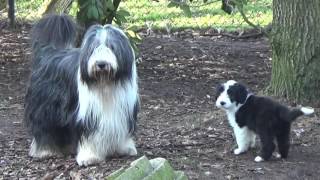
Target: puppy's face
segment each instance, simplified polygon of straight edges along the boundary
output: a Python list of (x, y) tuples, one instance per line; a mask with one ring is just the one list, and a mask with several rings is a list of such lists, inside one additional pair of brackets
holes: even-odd
[(245, 103), (246, 99), (248, 95), (248, 91), (247, 91), (246, 87), (239, 83), (233, 80), (230, 80), (225, 83), (220, 85), (219, 86), (217, 89), (216, 106), (219, 108), (229, 110), (236, 108), (240, 105), (244, 103)]
[(132, 65), (134, 62), (134, 55), (133, 50), (126, 35), (123, 32), (123, 31), (111, 25), (107, 25), (103, 26), (99, 25), (94, 25), (88, 30), (86, 34), (81, 48), (80, 63), (81, 72), (81, 76), (84, 81), (90, 82), (98, 80), (105, 80), (112, 81), (117, 80), (123, 78), (130, 78), (132, 70)]

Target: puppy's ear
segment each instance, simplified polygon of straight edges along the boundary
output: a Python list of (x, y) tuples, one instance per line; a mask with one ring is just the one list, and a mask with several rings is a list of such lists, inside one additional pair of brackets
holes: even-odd
[(223, 91), (224, 91), (224, 87), (223, 84), (219, 83), (216, 85), (215, 92), (215, 98), (216, 100)]
[(233, 90), (234, 95), (234, 99), (236, 102), (236, 104), (244, 104), (246, 100), (248, 93), (249, 93), (246, 87), (243, 85), (239, 83), (235, 83), (237, 84), (234, 84), (232, 88)]

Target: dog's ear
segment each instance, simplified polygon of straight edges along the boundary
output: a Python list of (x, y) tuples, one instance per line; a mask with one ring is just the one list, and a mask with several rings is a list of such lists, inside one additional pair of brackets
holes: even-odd
[(249, 93), (247, 89), (244, 85), (240, 83), (237, 83), (233, 85), (230, 89), (232, 92), (234, 101), (235, 101), (237, 105), (240, 104), (244, 104), (246, 100), (248, 93)]
[(223, 91), (224, 91), (224, 87), (223, 84), (219, 83), (216, 85), (215, 92), (215, 98), (216, 100)]

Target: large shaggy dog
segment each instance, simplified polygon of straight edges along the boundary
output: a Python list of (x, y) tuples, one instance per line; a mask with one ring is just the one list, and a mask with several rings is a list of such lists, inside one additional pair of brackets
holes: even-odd
[(291, 123), (298, 117), (302, 115), (310, 115), (315, 111), (311, 108), (307, 108), (305, 107), (290, 109), (266, 97), (262, 97), (251, 94), (245, 86), (233, 80), (230, 80), (218, 87), (217, 94), (216, 106), (226, 111), (229, 123), (233, 128), (238, 148), (234, 150), (234, 154), (238, 155), (246, 151), (251, 147), (255, 146), (256, 133), (260, 138), (261, 142), (261, 150), (260, 155), (255, 158), (256, 163), (269, 159), (275, 149), (274, 139), (276, 139), (281, 159), (282, 158), (286, 158), (288, 154), (290, 144), (289, 140)]
[(127, 37), (121, 30), (111, 25), (93, 25), (86, 32), (80, 49), (74, 47), (76, 36), (76, 25), (71, 18), (65, 15), (51, 15), (42, 19), (34, 26), (31, 37), (32, 41), (33, 61), (31, 78), (25, 100), (25, 122), (33, 137), (29, 153), (30, 156), (39, 158), (63, 154), (76, 153), (76, 161), (81, 166), (85, 166), (103, 161), (107, 156), (120, 155), (136, 155), (137, 151), (132, 136), (136, 128), (136, 122), (139, 103), (136, 67), (134, 53)]

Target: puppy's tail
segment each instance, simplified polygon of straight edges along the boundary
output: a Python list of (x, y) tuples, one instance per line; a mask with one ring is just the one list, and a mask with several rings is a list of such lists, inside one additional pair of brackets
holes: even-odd
[(300, 116), (305, 115), (310, 115), (314, 113), (314, 109), (310, 107), (302, 107), (300, 108), (296, 108), (290, 111), (286, 119), (287, 121), (291, 122), (293, 121)]
[(64, 49), (74, 47), (76, 36), (77, 28), (75, 23), (73, 19), (66, 15), (57, 15), (53, 14), (45, 17), (41, 19), (37, 22), (33, 28), (31, 33), (32, 47), (33, 52), (35, 56), (38, 56), (39, 51), (44, 48), (50, 46), (56, 49)]

